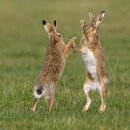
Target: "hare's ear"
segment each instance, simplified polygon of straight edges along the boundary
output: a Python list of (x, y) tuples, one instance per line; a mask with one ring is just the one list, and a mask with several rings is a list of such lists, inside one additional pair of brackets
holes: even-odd
[(105, 15), (105, 11), (102, 11), (99, 15), (96, 20), (96, 26), (98, 26), (102, 21)]
[(54, 25), (56, 28), (56, 20), (54, 20)]
[(53, 30), (56, 32), (57, 27), (56, 20), (54, 20), (53, 26)]
[(45, 20), (43, 20), (42, 23), (45, 29), (48, 33), (49, 35), (53, 30), (51, 24)]
[(85, 21), (84, 20), (80, 20), (81, 29), (82, 28), (85, 26)]
[(91, 24), (94, 18), (94, 14), (93, 16), (92, 12), (89, 12), (89, 16), (90, 22)]

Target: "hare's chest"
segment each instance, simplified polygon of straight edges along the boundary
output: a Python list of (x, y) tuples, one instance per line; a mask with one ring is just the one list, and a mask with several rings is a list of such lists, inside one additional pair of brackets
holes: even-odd
[(93, 79), (97, 80), (97, 76), (96, 67), (96, 60), (91, 50), (85, 47), (83, 48), (82, 49), (82, 57), (85, 64), (85, 66), (86, 70), (90, 73), (93, 78)]

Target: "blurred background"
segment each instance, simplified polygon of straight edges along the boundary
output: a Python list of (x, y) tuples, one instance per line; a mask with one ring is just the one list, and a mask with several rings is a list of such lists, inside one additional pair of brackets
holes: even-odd
[[(91, 128), (95, 129), (97, 125), (102, 129), (129, 129), (128, 122), (130, 119), (130, 110), (129, 112), (130, 104), (129, 100), (130, 98), (129, 78), (130, 72), (130, 31), (130, 0), (55, 0), (16, 0), (0, 0), (0, 95), (1, 99), (0, 108), (0, 125), (2, 126), (2, 130), (7, 129), (11, 126), (11, 129), (21, 128), (28, 129), (39, 129), (43, 128), (60, 129), (70, 129), (68, 128), (77, 129), (84, 129)], [(45, 114), (44, 119), (43, 118), (43, 105), (40, 101), (38, 112), (35, 116), (30, 110), (32, 99), (32, 88), (38, 73), (42, 65), (45, 52), (48, 42), (48, 36), (42, 25), (42, 20), (45, 19), (51, 23), (55, 20), (57, 20), (57, 30), (63, 35), (65, 43), (73, 36), (77, 36), (76, 44), (78, 48), (82, 32), (79, 21), (84, 18), (86, 22), (89, 22), (88, 14), (91, 10), (96, 17), (102, 10), (106, 11), (106, 14), (102, 23), (99, 28), (99, 35), (104, 51), (107, 69), (109, 74), (110, 79), (107, 102), (108, 102), (108, 109), (105, 116), (101, 118), (100, 114), (93, 118), (100, 103), (100, 98), (98, 93), (94, 99), (96, 104), (92, 106), (90, 113), (83, 115), (80, 112), (86, 99), (83, 95), (82, 88), (85, 78), (84, 66), (81, 58), (79, 54), (71, 55), (66, 64), (66, 68), (57, 88), (57, 94), (56, 103), (53, 109), (52, 115)], [(46, 110), (44, 103), (44, 111)], [(90, 123), (86, 126), (86, 122)], [(67, 123), (69, 118), (70, 123)], [(92, 125), (94, 120), (95, 125)], [(42, 123), (43, 119), (45, 123)]]

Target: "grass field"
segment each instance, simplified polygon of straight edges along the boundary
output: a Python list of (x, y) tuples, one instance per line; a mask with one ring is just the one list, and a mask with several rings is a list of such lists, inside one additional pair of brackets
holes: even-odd
[[(0, 130), (130, 130), (130, 78), (129, 80), (130, 72), (130, 23), (130, 0), (108, 0), (110, 1), (102, 0), (69, 0), (71, 1), (62, 0), (58, 1), (44, 0), (33, 1), (29, 0), (0, 0), (0, 74)], [(62, 77), (58, 84), (56, 92), (56, 101), (51, 113), (46, 112), (46, 105), (42, 98), (39, 102), (37, 112), (33, 113), (30, 108), (32, 104), (32, 90), (35, 80), (43, 62), (43, 59), (48, 41), (47, 33), (45, 31), (41, 23), (42, 20), (45, 19), (51, 22), (55, 19), (57, 20), (58, 29), (63, 35), (66, 42), (73, 36), (77, 37), (76, 45), (79, 46), (79, 41), (82, 34), (79, 23), (80, 19), (84, 19), (88, 20), (88, 13), (90, 9), (92, 11), (96, 14), (103, 10), (107, 11), (105, 17), (99, 31), (101, 42), (104, 49), (106, 64), (110, 79), (110, 82), (108, 86), (107, 103), (107, 110), (103, 113), (98, 112), (100, 105), (100, 95), (96, 92), (91, 93), (92, 101), (93, 101), (89, 111), (86, 113), (80, 113), (85, 103), (85, 97), (82, 88), (85, 77), (84, 67), (80, 55), (76, 54), (70, 56), (68, 60)]]

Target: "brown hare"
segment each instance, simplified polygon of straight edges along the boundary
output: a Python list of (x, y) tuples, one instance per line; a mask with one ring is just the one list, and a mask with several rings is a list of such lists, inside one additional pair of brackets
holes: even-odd
[(75, 40), (76, 38), (74, 37), (69, 41), (67, 45), (65, 43), (63, 40), (62, 35), (58, 32), (57, 31), (56, 26), (56, 22), (55, 20), (53, 25), (52, 25), (48, 22), (44, 20), (42, 21), (43, 25), (48, 34), (49, 40), (48, 46), (44, 60), (44, 63), (42, 67), (38, 77), (36, 81), (36, 83), (34, 87), (34, 100), (32, 110), (35, 111), (36, 109), (37, 102), (40, 97), (44, 96), (45, 101), (47, 104), (47, 108), (49, 112), (50, 112), (54, 102), (55, 92), (56, 87), (57, 83), (61, 76), (63, 72), (65, 64), (66, 59), (69, 54), (70, 54), (71, 50), (75, 48)]
[(81, 52), (82, 57), (85, 64), (86, 74), (87, 72), (87, 77), (84, 84), (83, 89), (86, 96), (87, 100), (86, 104), (83, 109), (83, 112), (87, 111), (91, 103), (91, 99), (89, 95), (89, 91), (92, 90), (96, 90), (96, 89), (100, 91), (101, 101), (100, 111), (102, 112), (105, 111), (106, 107), (105, 96), (105, 86), (108, 82), (108, 78), (107, 73), (105, 66), (103, 51), (102, 46), (101, 48), (100, 40), (97, 33), (99, 25), (102, 21), (104, 17), (105, 13), (106, 12), (102, 11), (97, 18), (92, 17), (90, 12), (89, 14), (90, 22), (91, 23), (87, 24), (83, 20), (80, 21), (81, 25), (82, 30), (83, 28), (83, 35), (81, 39), (80, 44), (79, 52)]

